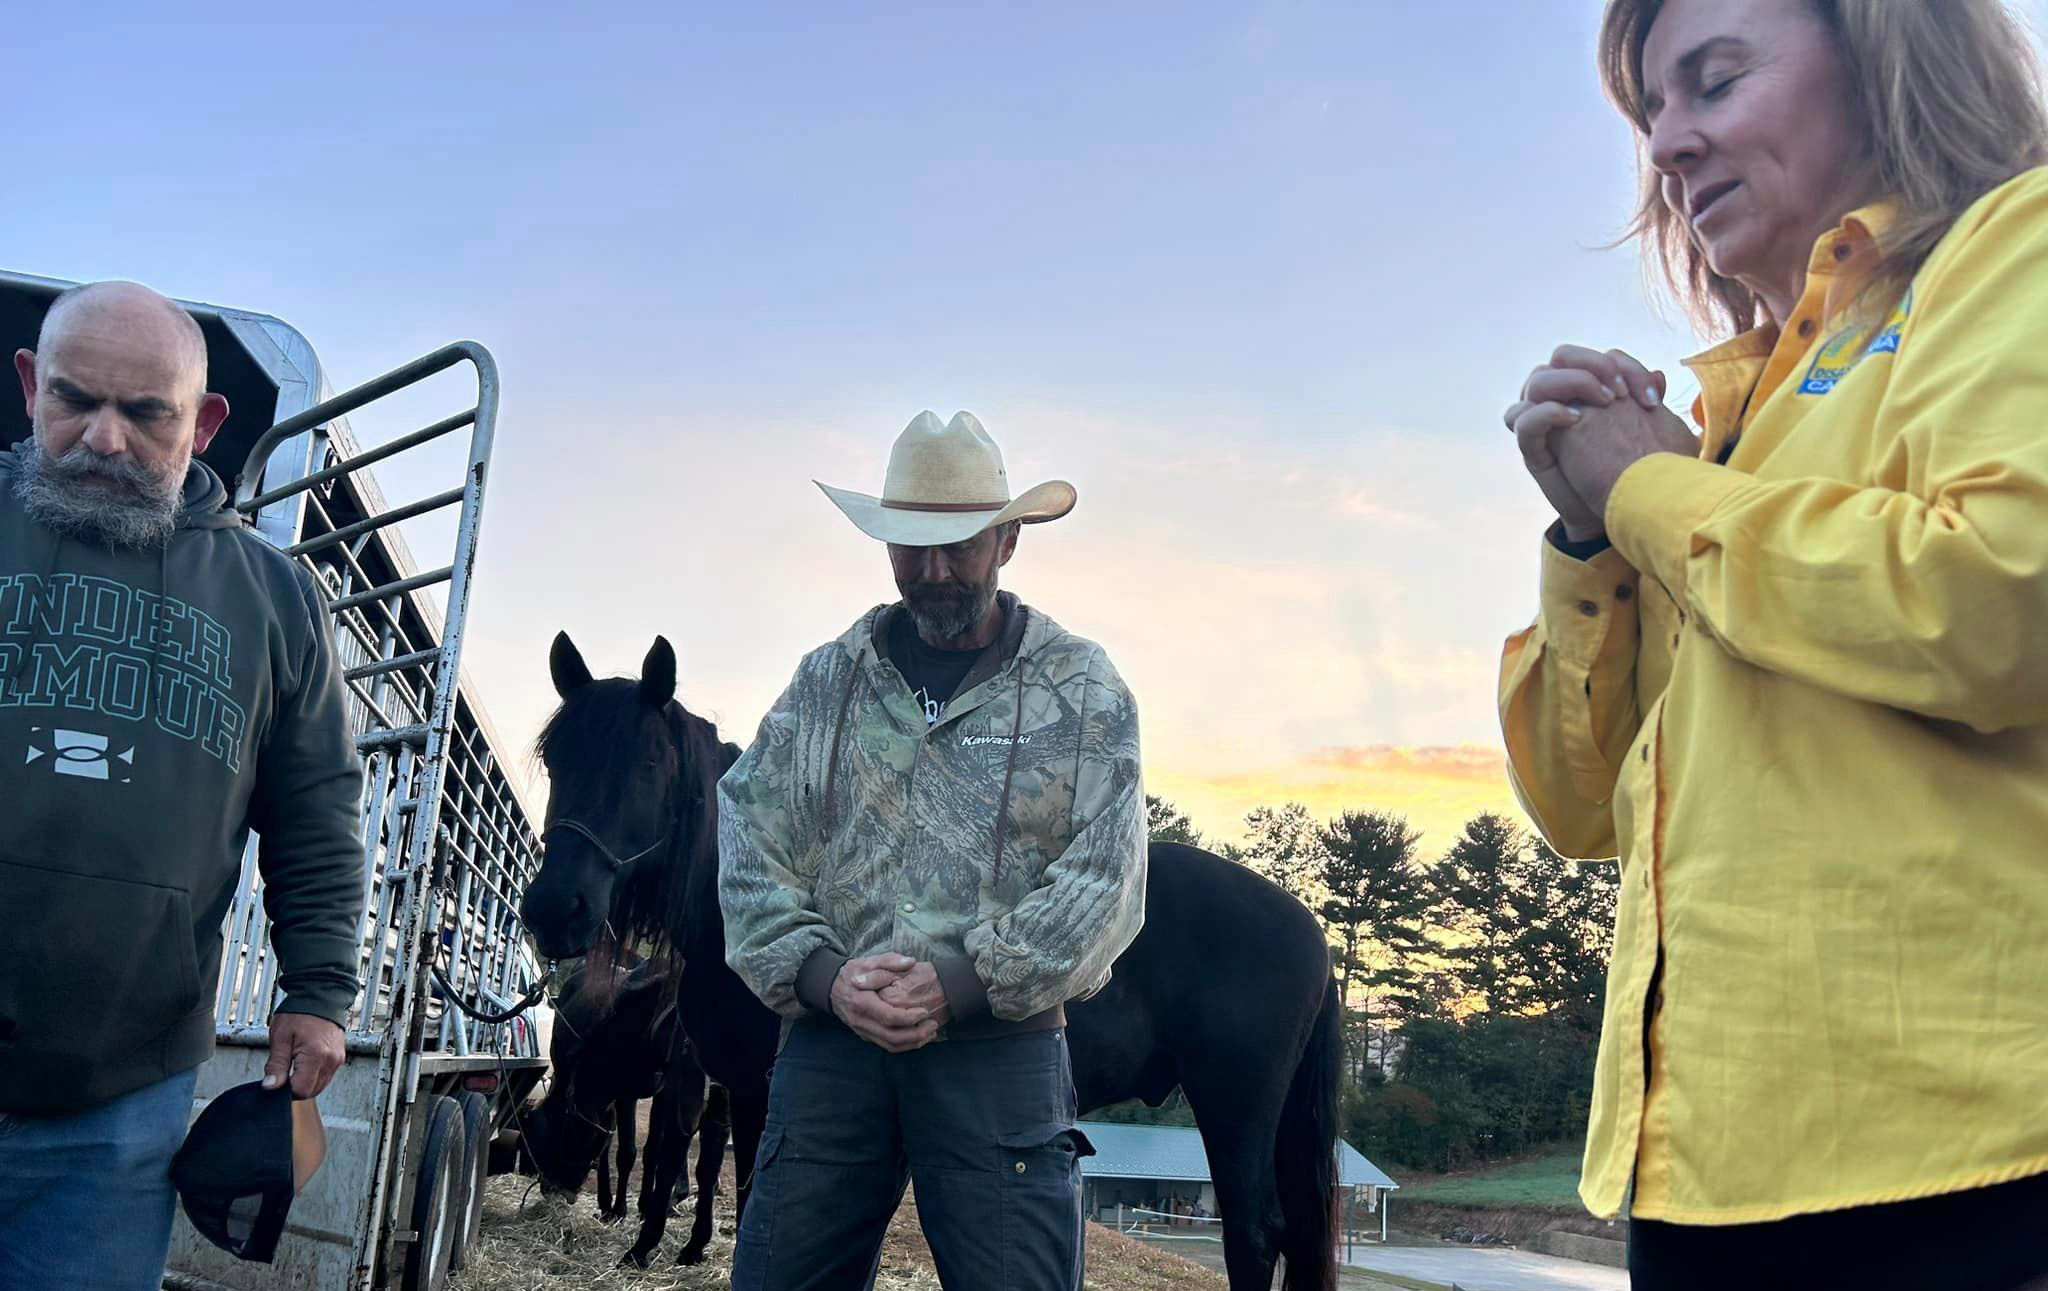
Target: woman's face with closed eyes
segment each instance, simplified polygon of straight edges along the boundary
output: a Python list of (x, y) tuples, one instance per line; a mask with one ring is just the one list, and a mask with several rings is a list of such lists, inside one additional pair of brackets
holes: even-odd
[(1815, 240), (1872, 198), (1863, 166), (1865, 137), (1834, 35), (1809, 0), (1667, 0), (1650, 29), (1641, 58), (1651, 162), (1660, 175), (1664, 200), (1683, 222), (1717, 274), (1738, 280), (1757, 293), (1780, 321), (1796, 302)]

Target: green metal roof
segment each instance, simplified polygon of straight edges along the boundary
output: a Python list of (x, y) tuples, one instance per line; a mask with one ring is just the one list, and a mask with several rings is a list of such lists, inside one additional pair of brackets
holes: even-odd
[[(1085, 1121), (1078, 1124), (1097, 1152), (1081, 1162), (1084, 1177), (1209, 1182), (1211, 1175), (1199, 1131), (1194, 1128), (1121, 1124)], [(1400, 1186), (1348, 1143), (1338, 1141), (1339, 1181), (1344, 1186), (1373, 1186), (1388, 1190)]]

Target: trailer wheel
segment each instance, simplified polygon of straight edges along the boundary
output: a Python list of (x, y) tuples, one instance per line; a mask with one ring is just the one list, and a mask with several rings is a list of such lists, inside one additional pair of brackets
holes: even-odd
[(488, 1174), (490, 1141), (493, 1131), (490, 1100), (479, 1091), (467, 1091), (459, 1099), (463, 1125), (463, 1180), (458, 1199), (460, 1203), (460, 1222), (456, 1230), (450, 1268), (459, 1271), (467, 1266), (480, 1236), (482, 1211)]
[(445, 1291), (455, 1239), (460, 1224), (463, 1151), (463, 1117), (455, 1100), (442, 1096), (431, 1097), (426, 1113), (426, 1131), (411, 1208), (411, 1225), (416, 1235), (406, 1257), (401, 1287), (405, 1291)]

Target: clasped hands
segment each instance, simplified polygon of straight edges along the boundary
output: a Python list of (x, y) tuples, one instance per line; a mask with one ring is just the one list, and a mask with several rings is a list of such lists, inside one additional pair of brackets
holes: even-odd
[(1621, 474), (1641, 458), (1662, 451), (1697, 457), (1700, 442), (1680, 418), (1663, 405), (1664, 379), (1621, 350), (1599, 351), (1568, 345), (1557, 348), (1549, 363), (1534, 370), (1517, 400), (1506, 409), (1503, 420), (1516, 437), (1526, 468), (1557, 512), (1568, 540), (1582, 541), (1603, 535), (1608, 498)]
[(930, 1042), (950, 1017), (949, 1007), (934, 965), (899, 954), (885, 953), (847, 960), (835, 978), (830, 989), (830, 1010), (854, 1033), (891, 1053), (909, 1052)]

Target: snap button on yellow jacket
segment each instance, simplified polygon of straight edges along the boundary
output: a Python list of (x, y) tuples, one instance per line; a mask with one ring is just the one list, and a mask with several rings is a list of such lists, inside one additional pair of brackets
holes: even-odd
[(1688, 362), (1701, 382), (1702, 456), (1654, 455), (1624, 473), (1607, 510), (1610, 549), (1581, 562), (1544, 543), (1539, 619), (1506, 644), (1499, 698), (1513, 784), (1550, 843), (1571, 857), (1619, 857), (1624, 873), (1580, 1195), (1595, 1214), (1724, 1225), (1937, 1194), (2048, 1172), (2048, 170), (2031, 171), (1987, 194), (1962, 217), (1898, 300), (1853, 321), (1838, 310), (1873, 261), (1887, 208), (1859, 210), (1816, 244), (1805, 294), (1782, 328), (1752, 330)]

